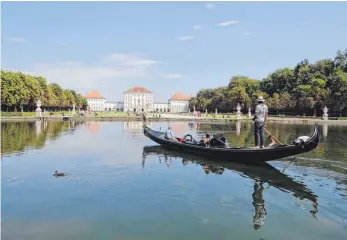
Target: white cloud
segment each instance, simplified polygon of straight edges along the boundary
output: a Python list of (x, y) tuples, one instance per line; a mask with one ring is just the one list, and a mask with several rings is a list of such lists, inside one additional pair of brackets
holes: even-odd
[(205, 4), (206, 9), (214, 9), (215, 8), (215, 4), (211, 3), (206, 3), (208, 4)]
[(24, 42), (27, 40), (25, 38), (17, 37), (10, 37), (8, 40), (12, 42)]
[(239, 23), (239, 21), (233, 20), (229, 21), (219, 23), (219, 26), (226, 26), (235, 25)]
[(194, 25), (193, 28), (194, 30), (198, 30), (203, 28), (203, 26), (198, 25)]
[(248, 32), (244, 32), (243, 35), (248, 36), (252, 35), (252, 33)]
[(163, 75), (164, 78), (171, 79), (179, 78), (183, 78), (184, 76), (180, 74), (167, 74)]
[(184, 41), (191, 40), (195, 38), (195, 36), (183, 36), (175, 38), (180, 41)]
[(80, 91), (88, 91), (91, 89), (97, 89), (110, 87), (110, 83), (114, 88), (114, 84), (120, 81), (124, 81), (125, 79), (134, 77), (139, 78), (148, 76), (152, 67), (160, 62), (145, 57), (144, 54), (135, 54), (113, 53), (112, 54), (102, 55), (96, 57), (93, 62), (70, 61), (53, 63), (36, 63), (29, 69), (25, 72), (29, 74), (44, 76), (51, 83), (56, 82), (64, 88), (69, 88)]

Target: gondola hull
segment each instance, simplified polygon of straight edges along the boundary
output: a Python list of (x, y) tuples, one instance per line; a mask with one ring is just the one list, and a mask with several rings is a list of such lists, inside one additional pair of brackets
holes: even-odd
[(189, 144), (178, 142), (176, 142), (163, 138), (164, 132), (156, 131), (148, 127), (144, 126), (144, 135), (146, 136), (163, 147), (204, 156), (216, 160), (220, 159), (225, 160), (239, 162), (253, 164), (259, 164), (263, 163), (267, 161), (275, 160), (292, 156), (308, 152), (314, 149), (318, 146), (319, 142), (319, 135), (318, 126), (316, 123), (314, 127), (314, 132), (312, 136), (304, 143), (300, 145), (282, 145), (278, 146), (261, 148), (257, 149), (253, 148), (239, 148), (233, 147), (229, 148), (211, 147), (200, 146), (195, 144)]

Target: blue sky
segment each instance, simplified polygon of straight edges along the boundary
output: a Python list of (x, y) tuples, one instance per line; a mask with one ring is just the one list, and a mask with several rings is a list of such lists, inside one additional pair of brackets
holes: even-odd
[(17, 70), (46, 77), (49, 82), (57, 82), (63, 87), (86, 93), (94, 88), (109, 100), (115, 101), (122, 100), (122, 92), (135, 85), (140, 85), (154, 92), (154, 101), (165, 101), (176, 92), (191, 93), (195, 94), (199, 89), (227, 85), (232, 76), (242, 74), (258, 79), (264, 78), (271, 72), (281, 67), (293, 67), (300, 61), (307, 57), (312, 62), (322, 58), (334, 57), (337, 50), (347, 49), (347, 2), (148, 2), (2, 2), (2, 69)]

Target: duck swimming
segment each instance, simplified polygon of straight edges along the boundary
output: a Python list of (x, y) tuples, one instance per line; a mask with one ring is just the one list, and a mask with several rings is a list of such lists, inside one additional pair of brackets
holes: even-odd
[(53, 175), (53, 176), (58, 177), (65, 176), (65, 173), (60, 173), (56, 170)]

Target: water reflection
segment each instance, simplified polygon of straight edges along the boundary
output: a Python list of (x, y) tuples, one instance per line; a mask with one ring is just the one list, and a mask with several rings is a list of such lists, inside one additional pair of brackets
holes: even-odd
[[(22, 154), (25, 147), (34, 148), (39, 148), (44, 146), (44, 142), (48, 140), (53, 140), (61, 135), (59, 133), (72, 133), (81, 125), (86, 126), (89, 131), (95, 135), (100, 134), (101, 127), (106, 127), (105, 124), (118, 124), (116, 123), (108, 123), (97, 121), (86, 121), (82, 122), (68, 121), (34, 121), (30, 122), (13, 122), (1, 123), (2, 130), (1, 132), (2, 154), (11, 153), (15, 153)], [(192, 134), (194, 138), (198, 139), (207, 133), (213, 134), (222, 132), (230, 144), (236, 147), (253, 146), (254, 144), (253, 123), (249, 121), (247, 122), (233, 122), (228, 124), (220, 123), (201, 123), (197, 121), (195, 122), (148, 122), (147, 125), (152, 128), (165, 130), (169, 124), (172, 126), (174, 131), (178, 136), (182, 136), (188, 133)], [(346, 164), (347, 162), (347, 152), (344, 146), (347, 141), (347, 128), (344, 126), (329, 126), (325, 124), (319, 127), (322, 134), (321, 141), (317, 148), (310, 152), (303, 154), (302, 157), (337, 161)], [(269, 123), (267, 126), (268, 131), (280, 141), (284, 143), (290, 143), (299, 136), (311, 136), (314, 127), (310, 125), (280, 124), (273, 124)], [(147, 138), (143, 134), (143, 121), (125, 121), (121, 123), (123, 126), (123, 132), (127, 134), (129, 138), (143, 139)], [(346, 166), (339, 167), (338, 171), (346, 173)], [(265, 136), (266, 144), (272, 143), (270, 137)], [(337, 164), (329, 165), (336, 168)]]
[(263, 225), (265, 221), (267, 213), (266, 210), (266, 203), (263, 197), (264, 188), (264, 184), (271, 186), (284, 192), (292, 194), (296, 198), (300, 200), (309, 200), (312, 204), (312, 208), (310, 212), (315, 219), (318, 211), (318, 196), (316, 195), (303, 184), (296, 182), (290, 177), (268, 164), (257, 166), (251, 166), (234, 163), (221, 160), (217, 162), (205, 159), (189, 154), (163, 148), (159, 146), (145, 146), (143, 150), (142, 166), (145, 166), (147, 157), (151, 155), (158, 156), (160, 164), (163, 157), (168, 166), (172, 166), (172, 159), (181, 158), (183, 166), (186, 166), (190, 163), (192, 163), (200, 165), (206, 174), (212, 174), (222, 175), (226, 169), (239, 173), (241, 176), (249, 178), (254, 181), (254, 190), (252, 195), (254, 211), (255, 211), (253, 218), (253, 228), (258, 231)]
[(323, 137), (326, 138), (327, 138), (328, 132), (328, 124), (323, 124)]
[(239, 136), (241, 132), (241, 122), (237, 121), (236, 124), (236, 135)]
[(254, 230), (259, 230), (264, 223), (266, 216), (265, 202), (263, 198), (263, 194), (264, 188), (263, 183), (257, 183), (257, 181), (254, 185), (254, 191), (252, 195), (253, 201), (253, 205), (255, 210), (255, 214), (253, 217), (253, 226)]
[[(142, 121), (124, 121), (123, 124), (123, 132), (127, 134), (130, 138), (145, 138), (145, 136), (143, 134), (143, 130), (144, 122)], [(152, 127), (153, 122), (148, 122), (145, 124), (149, 127)]]
[(1, 156), (5, 156), (8, 154), (15, 153), (21, 155), (25, 150), (30, 149), (39, 149), (45, 146), (45, 142), (48, 140), (55, 140), (59, 138), (62, 134), (71, 134), (75, 131), (77, 126), (81, 124), (81, 122), (77, 122), (45, 121), (34, 121), (30, 122), (19, 122), (1, 123)]

